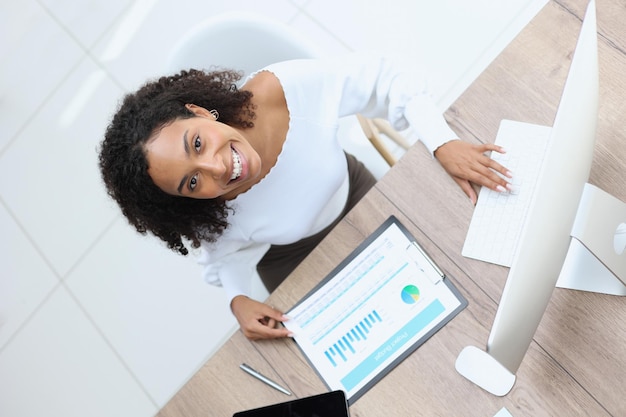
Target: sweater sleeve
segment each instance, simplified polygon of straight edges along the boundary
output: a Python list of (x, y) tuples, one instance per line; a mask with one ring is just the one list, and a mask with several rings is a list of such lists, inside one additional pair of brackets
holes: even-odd
[[(298, 78), (302, 95), (309, 94), (316, 89), (324, 92), (326, 99), (324, 105), (337, 105), (337, 116), (342, 117), (360, 113), (367, 117), (379, 117), (386, 118), (396, 130), (404, 130), (410, 126), (432, 154), (439, 146), (458, 137), (448, 125), (429, 91), (426, 78), (420, 69), (402, 65), (399, 60), (370, 53), (353, 53), (339, 58), (312, 60), (298, 60), (275, 64), (268, 68), (276, 73), (288, 72), (292, 76)], [(284, 65), (290, 69), (281, 70)]]
[(230, 240), (213, 243), (201, 242), (201, 253), (198, 263), (203, 266), (202, 278), (209, 284), (223, 287), (229, 300), (240, 294), (247, 295), (251, 294), (252, 279), (255, 275), (257, 265), (270, 247), (270, 244), (260, 243), (249, 243)]

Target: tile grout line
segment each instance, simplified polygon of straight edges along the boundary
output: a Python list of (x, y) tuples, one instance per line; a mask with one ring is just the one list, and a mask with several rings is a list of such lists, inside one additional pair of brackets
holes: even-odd
[(328, 34), (332, 38), (337, 41), (340, 45), (344, 47), (349, 51), (353, 51), (353, 49), (334, 33), (330, 30), (318, 20), (307, 12), (306, 7), (313, 0), (308, 0), (304, 5), (295, 4), (292, 0), (292, 3), (298, 11), (289, 21), (290, 23), (294, 21), (297, 17), (301, 15), (308, 19), (324, 32)]
[[(112, 82), (118, 86), (121, 90), (126, 91), (122, 84), (111, 74), (98, 58), (93, 55), (90, 49), (80, 41), (69, 28), (68, 29), (49, 8), (39, 0), (34, 1), (53, 21), (83, 52), (83, 56), (73, 65), (72, 65), (64, 76), (60, 78), (57, 84), (41, 101), (29, 114), (29, 116), (23, 124), (18, 128), (16, 133), (0, 148), (0, 160), (6, 152), (15, 142), (19, 138), (20, 134), (34, 117), (49, 101), (58, 91), (61, 87), (71, 76), (74, 71), (88, 58), (92, 60), (97, 67), (103, 71)], [(98, 42), (114, 24), (113, 22), (93, 44), (97, 44)], [(122, 15), (126, 9), (119, 13)]]
[(108, 70), (98, 57), (94, 56), (91, 49), (100, 42), (113, 27), (115, 27), (117, 20), (127, 12), (132, 6), (132, 2), (122, 10), (119, 13), (109, 26), (103, 29), (102, 34), (93, 41), (93, 45), (89, 46), (83, 44), (77, 36), (67, 27), (63, 23), (56, 15), (56, 14), (45, 5), (41, 3), (41, 0), (36, 0), (36, 2), (51, 18), (76, 44), (84, 53), (83, 57), (76, 66), (69, 71), (67, 76), (62, 79), (59, 85), (63, 83), (68, 77), (86, 57), (90, 58), (98, 68), (102, 70), (112, 82), (118, 86), (123, 91), (128, 91)]
[[(58, 281), (52, 288), (35, 307), (32, 311), (21, 323), (0, 349), (0, 355), (18, 336), (29, 323), (38, 315), (42, 308), (49, 300), (60, 288), (64, 289), (76, 304), (97, 333), (98, 333), (106, 345), (112, 352), (122, 366), (129, 374), (156, 409), (160, 409), (159, 403), (155, 400), (124, 359), (94, 320), (83, 304), (68, 286), (65, 280), (53, 266), (50, 261), (16, 217), (13, 212), (0, 195), (0, 203), (20, 230), (36, 252), (54, 275)], [(65, 275), (67, 277), (112, 227), (118, 220), (117, 215), (114, 220), (109, 223), (87, 248)]]
[[(104, 70), (111, 80), (123, 90), (125, 90), (119, 81), (110, 75), (101, 62), (92, 55), (90, 49), (85, 46), (74, 34), (71, 30), (64, 25), (51, 10), (41, 3), (41, 0), (35, 0), (35, 2), (53, 21), (83, 52), (83, 56), (77, 60), (75, 64), (70, 67), (66, 74), (60, 78), (57, 84), (41, 101), (30, 113), (25, 122), (18, 128), (16, 133), (0, 148), (0, 159), (15, 142), (19, 138), (20, 134), (30, 122), (58, 91), (65, 82), (70, 78), (72, 74), (84, 61), (87, 57), (93, 60), (100, 69)], [(108, 30), (104, 29), (103, 34)]]
[(149, 400), (155, 407), (157, 411), (161, 408), (156, 400), (147, 389), (118, 350), (114, 346), (105, 333), (93, 318), (87, 308), (75, 293), (70, 288), (65, 280), (85, 258), (92, 250), (114, 226), (120, 219), (120, 215), (116, 215), (115, 217), (92, 242), (77, 259), (73, 266), (66, 272), (64, 279), (61, 279), (61, 284), (83, 313), (84, 315), (112, 352), (122, 366), (129, 374)]
[(76, 295), (63, 280), (60, 284), (80, 309), (85, 317), (102, 339), (102, 340), (111, 351), (118, 361), (131, 377), (132, 379), (146, 396), (155, 408), (157, 412), (161, 408), (156, 400), (147, 389), (112, 343), (106, 336), (103, 330), (97, 324), (91, 315)]
[(65, 274), (65, 278), (60, 279), (60, 284), (67, 292), (102, 339), (112, 352), (122, 366), (129, 374), (142, 391), (158, 411), (161, 408), (156, 400), (150, 393), (120, 353), (106, 335), (105, 333), (93, 318), (87, 308), (67, 284), (66, 279), (94, 248), (121, 218), (117, 215), (90, 244), (77, 259), (73, 266), (69, 268)]
[(52, 288), (26, 317), (13, 333), (9, 336), (4, 344), (0, 348), (0, 356), (17, 337), (23, 330), (34, 318), (39, 312), (42, 307), (62, 285), (60, 279)]
[[(482, 70), (477, 73), (477, 69), (482, 67), (486, 68), (509, 43), (515, 39), (539, 11), (547, 4), (548, 0), (532, 0), (525, 5), (503, 28), (493, 40), (484, 48), (482, 53), (474, 60), (470, 64), (462, 77), (454, 81), (450, 87), (442, 94), (438, 101), (440, 107), (448, 108), (465, 90), (465, 88), (460, 89), (464, 84), (468, 86), (482, 73)], [(501, 42), (505, 35), (510, 32), (511, 27), (519, 28), (515, 34), (509, 42), (501, 47), (496, 48)], [(530, 17), (523, 26), (519, 27), (520, 19)], [(493, 58), (488, 59), (493, 51), (497, 49), (499, 52)], [(466, 81), (473, 76), (469, 83)], [(488, 65), (480, 65), (485, 62)]]

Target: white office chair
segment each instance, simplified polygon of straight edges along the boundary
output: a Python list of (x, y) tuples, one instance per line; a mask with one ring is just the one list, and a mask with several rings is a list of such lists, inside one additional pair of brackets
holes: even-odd
[[(324, 53), (316, 44), (286, 24), (259, 15), (237, 12), (218, 15), (203, 22), (184, 34), (172, 51), (168, 60), (168, 73), (190, 68), (207, 69), (213, 66), (241, 70), (246, 75), (267, 65), (290, 59), (323, 57)], [(369, 119), (359, 116), (358, 120), (363, 131), (378, 153), (374, 152), (361, 135), (353, 136), (349, 123), (340, 127), (340, 140), (346, 151), (353, 154), (367, 166), (376, 178), (380, 178), (397, 159), (386, 143), (395, 143), (404, 151), (410, 146), (403, 137), (392, 129), (384, 119)], [(393, 141), (385, 141), (381, 133)]]

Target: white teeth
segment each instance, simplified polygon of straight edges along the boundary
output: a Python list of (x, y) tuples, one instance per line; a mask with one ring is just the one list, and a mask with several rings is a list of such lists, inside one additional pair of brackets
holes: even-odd
[(230, 180), (234, 180), (238, 178), (241, 174), (242, 170), (242, 166), (240, 157), (237, 152), (233, 149), (231, 147), (231, 151), (233, 159), (233, 168)]

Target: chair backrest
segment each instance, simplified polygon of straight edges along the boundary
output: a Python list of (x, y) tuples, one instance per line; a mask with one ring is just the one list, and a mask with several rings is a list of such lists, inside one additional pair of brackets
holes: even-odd
[(265, 66), (273, 63), (291, 59), (320, 57), (324, 54), (314, 43), (286, 24), (261, 16), (238, 12), (222, 14), (206, 20), (183, 35), (174, 48), (168, 59), (168, 72), (176, 72), (182, 69), (208, 69), (215, 66), (240, 70), (246, 75)]

